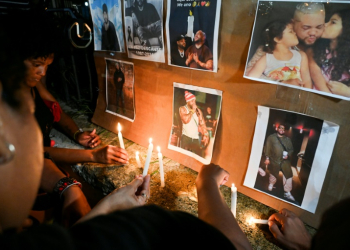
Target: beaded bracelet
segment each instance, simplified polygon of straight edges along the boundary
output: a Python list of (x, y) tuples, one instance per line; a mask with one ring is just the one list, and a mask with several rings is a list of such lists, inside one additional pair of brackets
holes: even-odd
[(60, 197), (61, 198), (63, 193), (70, 187), (74, 185), (78, 185), (81, 189), (82, 188), (82, 184), (75, 179), (70, 177), (65, 177), (61, 179), (56, 183), (56, 184), (53, 190), (53, 192), (58, 194)]

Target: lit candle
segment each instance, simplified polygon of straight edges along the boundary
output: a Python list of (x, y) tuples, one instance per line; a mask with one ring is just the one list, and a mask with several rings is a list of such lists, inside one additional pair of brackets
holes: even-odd
[(161, 151), (160, 153), (160, 148), (159, 146), (157, 147), (158, 153), (159, 165), (160, 171), (161, 187), (164, 187), (165, 186), (164, 179), (163, 161), (162, 160), (163, 157)]
[(193, 40), (194, 35), (193, 32), (194, 16), (192, 15), (192, 11), (190, 10), (188, 18), (188, 21), (187, 34), (185, 34)]
[(232, 183), (231, 192), (231, 210), (234, 216), (235, 217), (236, 217), (236, 213), (237, 199), (237, 187), (235, 187), (234, 183)]
[(119, 122), (118, 124), (118, 137), (120, 145), (120, 149), (121, 148), (125, 149), (123, 139), (121, 132), (121, 126)]
[(137, 150), (136, 155), (136, 161), (139, 168), (141, 168), (141, 164), (139, 156), (139, 152)]
[(146, 161), (144, 167), (143, 173), (143, 177), (145, 177), (147, 175), (149, 166), (152, 153), (153, 149), (152, 138), (150, 138), (149, 141), (149, 145), (147, 155)]
[(248, 222), (250, 225), (255, 224), (268, 224), (268, 220), (262, 219), (256, 219), (253, 217), (251, 217)]

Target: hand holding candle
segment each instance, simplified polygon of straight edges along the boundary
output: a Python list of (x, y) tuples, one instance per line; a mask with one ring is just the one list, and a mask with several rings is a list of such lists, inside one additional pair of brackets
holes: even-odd
[(157, 148), (158, 152), (159, 165), (160, 171), (161, 187), (164, 187), (165, 186), (164, 179), (164, 174), (163, 163), (162, 158), (163, 158), (162, 154), (160, 150), (160, 149), (159, 145)]
[(144, 167), (143, 173), (143, 177), (145, 177), (147, 175), (149, 166), (152, 153), (153, 149), (152, 138), (150, 138), (149, 141), (149, 145), (147, 155), (146, 161)]
[(125, 149), (123, 139), (121, 132), (121, 126), (119, 122), (118, 124), (118, 137), (120, 145), (120, 149), (121, 148)]
[(139, 156), (139, 151), (137, 151), (136, 154), (136, 161), (139, 168), (143, 167), (141, 165), (141, 164)]
[(231, 210), (235, 218), (236, 218), (236, 214), (237, 198), (237, 187), (235, 187), (234, 183), (232, 183), (231, 192)]

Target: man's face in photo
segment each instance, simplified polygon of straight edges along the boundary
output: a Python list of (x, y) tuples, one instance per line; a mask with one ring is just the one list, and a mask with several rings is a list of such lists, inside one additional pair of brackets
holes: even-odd
[(285, 127), (283, 125), (279, 125), (277, 131), (278, 134), (282, 136), (283, 134), (284, 136), (285, 131)]
[(203, 31), (199, 31), (195, 34), (194, 41), (196, 43), (200, 43), (204, 40), (204, 36), (202, 32)]
[(144, 5), (144, 1), (146, 0), (136, 0), (139, 7), (142, 7)]
[(197, 100), (194, 99), (190, 100), (188, 103), (187, 101), (187, 106), (191, 109), (195, 109), (196, 107), (196, 101)]
[(179, 48), (184, 49), (186, 46), (186, 42), (184, 38), (178, 41), (177, 42), (178, 47), (181, 47)]
[(306, 45), (313, 45), (316, 41), (318, 39), (321, 37), (324, 30), (325, 24), (325, 17), (324, 13), (319, 12), (321, 13), (313, 14), (302, 14), (300, 13), (294, 21), (294, 23), (293, 28), (300, 42), (304, 43)]
[(105, 12), (103, 12), (103, 18), (105, 23), (108, 23), (108, 14)]

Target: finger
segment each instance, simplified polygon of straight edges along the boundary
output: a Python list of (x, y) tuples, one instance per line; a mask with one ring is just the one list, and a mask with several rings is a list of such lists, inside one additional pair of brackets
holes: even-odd
[(94, 130), (89, 134), (92, 135), (96, 135), (96, 129), (92, 129)]
[(285, 208), (284, 208), (282, 209), (281, 209), (279, 213), (285, 216), (286, 217), (290, 217), (292, 218), (297, 216), (291, 211)]
[(269, 229), (273, 235), (277, 240), (282, 241), (284, 239), (284, 235), (282, 233), (279, 228), (274, 221), (270, 221), (269, 219), (268, 226), (269, 224)]
[(278, 213), (276, 213), (274, 214), (269, 217), (269, 221), (276, 221), (278, 224), (283, 225), (285, 221), (286, 217), (282, 214)]

